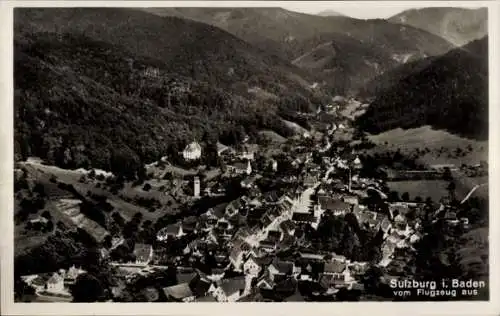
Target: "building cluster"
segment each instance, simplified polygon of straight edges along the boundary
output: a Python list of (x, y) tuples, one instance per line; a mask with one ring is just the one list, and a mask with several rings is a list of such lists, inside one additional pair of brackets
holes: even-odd
[[(391, 270), (391, 265), (401, 264), (397, 259), (401, 252), (412, 251), (415, 243), (422, 238), (421, 221), (407, 218), (408, 214), (420, 206), (414, 203), (388, 203), (387, 196), (382, 192), (380, 180), (361, 178), (362, 161), (355, 154), (313, 159), (314, 154), (298, 145), (289, 162), (295, 171), (285, 175), (277, 172), (277, 161), (270, 157), (264, 165), (264, 169), (255, 167), (255, 151), (238, 152), (227, 148), (224, 152), (232, 167), (228, 169), (226, 177), (239, 177), (244, 194), (231, 201), (214, 205), (198, 216), (192, 216), (161, 228), (155, 236), (162, 249), (180, 240), (188, 240), (180, 253), (173, 256), (164, 255), (160, 249), (155, 249), (150, 245), (137, 244), (134, 253), (137, 260), (131, 264), (145, 267), (175, 265), (179, 271), (191, 270), (192, 278), (162, 289), (168, 300), (185, 302), (198, 301), (216, 301), (223, 302), (252, 300), (257, 295), (273, 300), (280, 299), (306, 299), (298, 291), (302, 284), (307, 284), (311, 296), (327, 296), (333, 298), (340, 289), (363, 291), (362, 276), (372, 264)], [(322, 220), (326, 214), (340, 218), (352, 213), (363, 229), (384, 234), (381, 249), (382, 257), (379, 262), (360, 262), (332, 252), (314, 251), (304, 232), (308, 229), (317, 230)], [(364, 203), (365, 198), (375, 194), (388, 206), (389, 212), (382, 212)], [(267, 177), (280, 182), (284, 188), (264, 192), (259, 185), (259, 180)], [(320, 152), (323, 146), (316, 146), (310, 150)]]
[(61, 269), (58, 271), (50, 273), (45, 273), (22, 276), (22, 280), (35, 289), (35, 293), (39, 296), (50, 298), (57, 298), (58, 300), (71, 301), (72, 297), (70, 287), (74, 285), (79, 275), (86, 273), (86, 271), (72, 265), (69, 269)]
[[(332, 147), (336, 132), (344, 133), (345, 125), (340, 124), (326, 124), (323, 138), (315, 140), (308, 136), (294, 142), (292, 148), (283, 155), (268, 155), (257, 146), (244, 142), (237, 150), (217, 143), (217, 153), (224, 162), (224, 173), (208, 182), (196, 175), (192, 183), (194, 197), (212, 199), (217, 202), (196, 214), (185, 217), (162, 227), (155, 232), (155, 242), (151, 244), (135, 243), (132, 253), (133, 260), (109, 262), (123, 272), (125, 283), (132, 284), (142, 278), (153, 278), (169, 269), (176, 269), (176, 283), (166, 286), (145, 288), (146, 297), (152, 301), (163, 299), (176, 302), (228, 302), (261, 300), (284, 301), (335, 299), (340, 290), (364, 292), (363, 276), (371, 266), (377, 266), (397, 275), (404, 267), (416, 243), (423, 237), (422, 219), (415, 215), (424, 203), (390, 202), (382, 187), (383, 180), (362, 177), (363, 161), (354, 152)], [(326, 217), (346, 220), (347, 216), (354, 218), (361, 229), (375, 235), (381, 235), (380, 258), (371, 262), (354, 260), (341, 251), (326, 251), (313, 247), (310, 232), (318, 231)], [(34, 285), (40, 294), (54, 293), (68, 298), (68, 287), (83, 271), (73, 267), (66, 271), (58, 271), (42, 282), (39, 276), (26, 276), (26, 282)], [(185, 160), (194, 162), (201, 159), (203, 152), (200, 143), (192, 142), (181, 153)], [(443, 205), (437, 210), (450, 225), (468, 225), (467, 219), (458, 217), (449, 207)], [(230, 179), (237, 179), (239, 196), (229, 196), (222, 183)], [(77, 216), (73, 203), (64, 200), (64, 213), (74, 221)], [(113, 238), (110, 251), (125, 243), (123, 238)], [(104, 239), (104, 233), (95, 238)]]

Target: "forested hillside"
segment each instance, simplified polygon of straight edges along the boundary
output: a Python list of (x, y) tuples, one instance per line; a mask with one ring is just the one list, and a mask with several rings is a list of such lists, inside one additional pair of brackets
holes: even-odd
[(393, 87), (380, 93), (367, 111), (358, 121), (360, 127), (372, 133), (376, 133), (398, 127), (409, 128), (425, 125), (431, 125), (436, 128), (443, 129), (464, 136), (482, 139), (487, 139), (488, 135), (488, 38), (486, 37), (454, 50), (441, 57), (434, 60), (425, 68), (415, 73), (410, 74)]
[[(276, 100), (254, 100), (246, 93), (237, 94), (207, 83), (191, 80), (171, 72), (166, 64), (158, 60), (135, 55), (120, 47), (79, 35), (46, 33), (37, 33), (32, 35), (18, 35), (15, 42), (15, 150), (19, 159), (33, 155), (40, 156), (50, 163), (65, 167), (94, 167), (118, 171), (129, 171), (131, 177), (143, 162), (150, 162), (170, 153), (177, 153), (189, 140), (200, 139), (206, 134), (213, 138), (222, 137), (229, 142), (238, 142), (245, 133), (256, 133), (259, 128), (272, 129), (285, 136), (289, 131), (276, 114)], [(305, 103), (310, 99), (301, 98)]]
[(476, 9), (445, 7), (433, 7), (429, 8), (413, 9), (399, 13), (388, 20), (394, 23), (409, 25), (424, 30), (441, 37), (458, 46), (464, 45), (473, 40), (479, 39), (488, 34), (488, 8), (482, 8)]

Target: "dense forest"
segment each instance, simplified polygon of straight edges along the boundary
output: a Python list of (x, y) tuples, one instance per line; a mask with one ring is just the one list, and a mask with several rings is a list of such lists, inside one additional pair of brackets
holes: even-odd
[(488, 38), (486, 37), (459, 48), (455, 49), (436, 59), (428, 66), (422, 70), (405, 78), (393, 87), (379, 94), (366, 113), (357, 122), (362, 129), (372, 133), (377, 133), (397, 127), (410, 128), (428, 125), (464, 136), (482, 139), (488, 138)]
[[(166, 64), (153, 58), (136, 56), (121, 47), (104, 42), (91, 39), (83, 35), (47, 33), (17, 36), (15, 43), (15, 150), (18, 160), (34, 155), (45, 159), (48, 163), (70, 168), (83, 167), (94, 167), (114, 171), (128, 170), (132, 177), (142, 163), (157, 160), (162, 156), (179, 152), (186, 143), (195, 139), (201, 140), (208, 133), (210, 140), (222, 137), (229, 142), (237, 142), (246, 134), (256, 134), (259, 129), (271, 129), (287, 137), (291, 132), (277, 116), (278, 107), (283, 109), (284, 103), (277, 104), (275, 100), (254, 100), (245, 92), (230, 91), (202, 81), (195, 81), (168, 71)], [(314, 109), (315, 105), (310, 102), (320, 102), (321, 98), (312, 95), (300, 97), (289, 94), (287, 99), (299, 101), (290, 103), (293, 108), (297, 107)], [(277, 82), (266, 82), (268, 87), (281, 85)], [(275, 90), (278, 95), (286, 92)]]

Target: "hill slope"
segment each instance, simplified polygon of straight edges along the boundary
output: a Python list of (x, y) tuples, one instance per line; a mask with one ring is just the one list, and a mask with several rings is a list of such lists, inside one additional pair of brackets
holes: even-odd
[(416, 127), (424, 125), (431, 125), (436, 128), (445, 129), (460, 135), (483, 139), (488, 139), (488, 41), (486, 36), (482, 40), (477, 40), (461, 48), (454, 49), (445, 55), (434, 60), (420, 71), (408, 76), (391, 88), (379, 94), (363, 116), (357, 121), (360, 127), (370, 132), (375, 133), (399, 127), (406, 128)]
[(380, 94), (397, 85), (400, 81), (409, 76), (413, 74), (417, 73), (421, 71), (430, 65), (430, 64), (439, 57), (433, 56), (418, 60), (405, 63), (387, 71), (375, 77), (369, 81), (359, 90), (359, 94), (365, 97), (373, 97)]
[(310, 101), (317, 97), (306, 87), (299, 69), (275, 57), (268, 57), (246, 43), (223, 31), (203, 24), (174, 18), (163, 18), (133, 10), (111, 9), (15, 9), (15, 152), (18, 159), (36, 155), (60, 166), (73, 168), (90, 166), (118, 172), (128, 171), (132, 177), (143, 163), (154, 161), (164, 155), (177, 153), (187, 142), (201, 138), (205, 133), (237, 142), (243, 135), (263, 129), (272, 129), (285, 136), (289, 131), (276, 114), (278, 107), (274, 98), (255, 98), (247, 87), (258, 87), (276, 96), (292, 96), (305, 101), (302, 108), (313, 107)]
[[(256, 83), (261, 84), (270, 82), (276, 90), (287, 86), (297, 90), (303, 90), (311, 83), (305, 78), (306, 74), (299, 69), (276, 57), (265, 54), (238, 38), (218, 28), (188, 20), (171, 17), (162, 17), (131, 9), (107, 8), (93, 8), (19, 9), (15, 9), (15, 33), (37, 32), (44, 31), (62, 33), (82, 34), (89, 38), (122, 46), (135, 55), (147, 56), (164, 62), (170, 72), (190, 77), (194, 80), (205, 81), (226, 87), (232, 87), (239, 82)], [(283, 84), (273, 84), (272, 76), (278, 81), (284, 80)]]
[(461, 46), (473, 40), (481, 38), (487, 34), (488, 28), (488, 13), (487, 8), (473, 9), (445, 7), (441, 8), (436, 7), (432, 8), (414, 9), (405, 11), (394, 16), (389, 19), (390, 22), (408, 25), (424, 30), (439, 36), (456, 45)]
[(338, 12), (333, 10), (326, 10), (322, 11), (318, 13), (317, 14), (317, 15), (322, 16), (344, 16), (344, 14)]
[[(355, 47), (357, 58), (343, 59), (346, 55), (331, 57), (337, 65), (338, 71), (342, 77), (354, 75), (347, 68), (354, 68), (365, 63), (372, 65), (366, 73), (362, 69), (358, 71), (360, 76), (368, 79), (372, 77), (374, 73), (380, 74), (382, 70), (391, 68), (395, 65), (414, 59), (443, 54), (455, 46), (439, 37), (422, 30), (407, 26), (397, 25), (384, 20), (360, 20), (343, 16), (320, 16), (288, 11), (280, 8), (147, 8), (146, 11), (162, 16), (176, 16), (203, 22), (221, 28), (262, 49), (291, 61), (307, 54), (314, 54), (318, 46), (334, 42), (339, 50), (348, 51)], [(305, 69), (318, 73), (318, 68), (308, 68), (307, 64), (299, 64)], [(322, 78), (333, 77), (327, 68)], [(382, 58), (372, 58), (381, 54), (386, 55)], [(375, 66), (381, 59), (385, 63)], [(358, 80), (352, 80), (353, 84)]]

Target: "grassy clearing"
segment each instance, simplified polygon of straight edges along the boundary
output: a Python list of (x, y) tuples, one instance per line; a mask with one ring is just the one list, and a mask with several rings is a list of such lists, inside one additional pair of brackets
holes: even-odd
[(268, 139), (272, 142), (278, 143), (282, 143), (286, 142), (286, 138), (285, 138), (282, 136), (273, 131), (269, 130), (264, 130), (259, 132), (259, 134), (260, 134)]
[[(420, 160), (426, 164), (454, 164), (459, 166), (462, 164), (473, 164), (477, 163), (481, 160), (488, 160), (488, 142), (463, 138), (444, 131), (433, 130), (430, 126), (424, 126), (418, 128), (405, 130), (398, 128), (376, 135), (369, 136), (369, 139), (377, 145), (374, 149), (370, 150), (372, 152), (401, 149), (400, 150), (407, 153), (412, 152), (416, 149), (422, 149), (429, 148), (431, 152), (421, 156)], [(463, 157), (455, 157), (455, 155), (450, 155), (457, 147), (464, 149), (469, 145), (472, 147), (472, 151), (468, 153)], [(442, 147), (449, 150), (439, 154), (438, 150)]]

